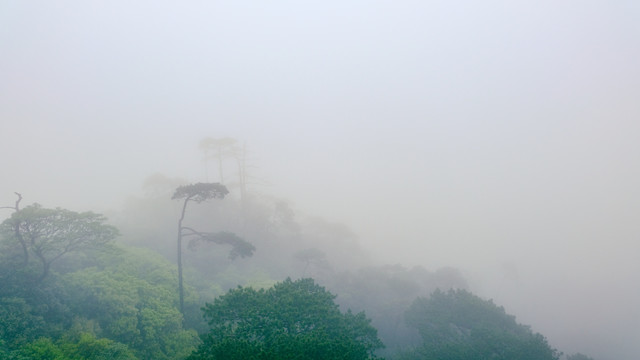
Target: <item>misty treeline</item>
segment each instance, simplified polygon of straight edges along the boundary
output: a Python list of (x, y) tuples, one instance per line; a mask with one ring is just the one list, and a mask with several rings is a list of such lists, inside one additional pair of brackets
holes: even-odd
[[(434, 270), (373, 263), (346, 226), (296, 212), (290, 202), (248, 190), (245, 148), (232, 139), (205, 139), (200, 145), (207, 168), (214, 159), (218, 182), (195, 183), (155, 173), (144, 182), (144, 195), (130, 197), (123, 209), (106, 215), (44, 207), (36, 203), (25, 204), (28, 194), (16, 194), (16, 202), (1, 208), (8, 213), (0, 228), (0, 359), (295, 359), (561, 359), (561, 353), (550, 346), (544, 336), (519, 323), (496, 304), (473, 295), (462, 275), (453, 267)], [(236, 166), (235, 176), (223, 172), (230, 158)], [(584, 354), (573, 354), (567, 360), (589, 360)]]

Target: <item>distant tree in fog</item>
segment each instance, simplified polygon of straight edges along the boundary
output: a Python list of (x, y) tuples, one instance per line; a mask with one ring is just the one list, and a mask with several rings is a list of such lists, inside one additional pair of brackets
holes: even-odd
[(219, 138), (214, 138), (208, 137), (201, 140), (198, 147), (203, 152), (205, 165), (206, 168), (210, 159), (216, 159), (218, 163), (218, 171), (220, 183), (225, 184), (224, 179), (223, 164), (225, 159), (229, 157), (236, 157), (239, 151), (239, 147), (237, 145), (237, 140), (229, 137)]
[(417, 347), (414, 351), (406, 354), (402, 359), (446, 359), (467, 360), (484, 359), (507, 360), (517, 359), (526, 360), (559, 360), (561, 353), (549, 346), (546, 339), (540, 333), (533, 333), (529, 327), (517, 323), (514, 316), (506, 314), (503, 308), (497, 306), (491, 301), (484, 300), (465, 290), (450, 290), (446, 292), (437, 290), (428, 298), (417, 298), (405, 314), (407, 323), (418, 330), (423, 341), (422, 346)]
[(201, 140), (198, 147), (203, 153), (203, 158), (205, 165), (205, 170), (208, 181), (209, 171), (208, 166), (209, 160), (216, 160), (218, 165), (218, 173), (221, 184), (231, 185), (225, 182), (224, 169), (224, 161), (230, 159), (234, 159), (237, 166), (237, 183), (233, 184), (238, 186), (240, 194), (241, 203), (244, 208), (246, 205), (247, 194), (246, 194), (249, 177), (247, 170), (247, 156), (246, 145), (239, 145), (238, 140), (229, 137), (217, 138), (208, 137)]
[(309, 266), (313, 265), (317, 267), (327, 269), (329, 265), (324, 252), (316, 248), (307, 248), (297, 252), (293, 255), (295, 259), (303, 263), (304, 263), (304, 268), (302, 273), (302, 277), (305, 277)]

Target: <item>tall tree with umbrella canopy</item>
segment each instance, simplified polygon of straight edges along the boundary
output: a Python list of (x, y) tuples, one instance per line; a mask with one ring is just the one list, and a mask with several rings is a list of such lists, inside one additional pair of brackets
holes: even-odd
[(233, 246), (229, 257), (234, 258), (238, 256), (244, 257), (252, 255), (255, 249), (253, 245), (232, 233), (224, 232), (213, 233), (207, 232), (201, 232), (189, 227), (183, 225), (188, 204), (192, 201), (198, 203), (213, 199), (223, 199), (229, 192), (225, 186), (219, 183), (198, 183), (187, 185), (179, 186), (172, 197), (173, 200), (178, 199), (183, 199), (183, 204), (180, 218), (178, 222), (177, 253), (179, 298), (180, 310), (184, 315), (184, 298), (183, 277), (182, 254), (182, 241), (185, 236), (195, 236), (202, 240), (209, 241), (219, 244), (227, 244)]

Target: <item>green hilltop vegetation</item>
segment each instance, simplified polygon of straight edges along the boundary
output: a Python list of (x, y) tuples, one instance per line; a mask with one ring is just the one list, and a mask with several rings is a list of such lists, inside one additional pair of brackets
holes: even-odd
[[(543, 336), (520, 324), (502, 308), (471, 293), (464, 278), (452, 267), (435, 270), (373, 264), (346, 226), (297, 214), (287, 202), (267, 196), (249, 195), (244, 189), (239, 197), (226, 194), (224, 185), (193, 184), (156, 175), (145, 184), (145, 195), (129, 199), (123, 211), (105, 215), (23, 204), (21, 195), (0, 226), (0, 358), (12, 360), (35, 359), (107, 360), (302, 359), (561, 359), (561, 353), (551, 347)], [(590, 359), (583, 354), (574, 354), (568, 360)], [(177, 260), (177, 238), (180, 242), (181, 258)]]

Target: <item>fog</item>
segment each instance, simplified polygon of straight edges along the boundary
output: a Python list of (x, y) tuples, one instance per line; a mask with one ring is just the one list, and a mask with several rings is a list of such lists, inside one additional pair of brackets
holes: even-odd
[(18, 191), (26, 202), (77, 210), (118, 211), (129, 196), (141, 193), (144, 180), (154, 173), (196, 181), (218, 181), (216, 173), (205, 165), (197, 144), (205, 137), (232, 137), (247, 145), (251, 192), (286, 198), (295, 210), (347, 225), (378, 263), (460, 268), (477, 294), (492, 299), (566, 353), (581, 352), (602, 359), (639, 358), (640, 236), (640, 121), (640, 5), (634, 1), (454, 2), (386, 1), (161, 2), (5, 1), (0, 6), (0, 151), (2, 162), (0, 206), (11, 206)]

